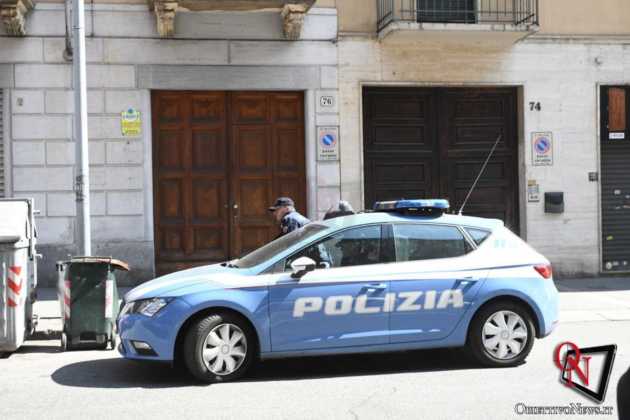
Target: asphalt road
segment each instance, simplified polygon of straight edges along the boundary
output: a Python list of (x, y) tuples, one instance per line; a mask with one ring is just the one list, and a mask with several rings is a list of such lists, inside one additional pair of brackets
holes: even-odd
[[(515, 368), (503, 369), (480, 368), (467, 362), (461, 350), (437, 350), (336, 357), (301, 358), (263, 362), (251, 370), (247, 378), (235, 383), (207, 385), (199, 385), (184, 373), (162, 365), (139, 364), (123, 360), (115, 351), (79, 351), (62, 353), (59, 349), (58, 333), (47, 334), (41, 331), (18, 352), (0, 362), (0, 419), (122, 419), (131, 418), (224, 419), (438, 419), (601, 418), (616, 419), (616, 389), (619, 378), (630, 366), (630, 292), (625, 291), (562, 293), (562, 323), (550, 337), (537, 341), (527, 363)], [(583, 347), (617, 343), (618, 349), (607, 396), (603, 406), (613, 406), (614, 415), (592, 416), (571, 416), (518, 415), (514, 407), (519, 403), (531, 406), (554, 406), (580, 403), (589, 407), (597, 404), (559, 383), (560, 372), (554, 365), (552, 356), (555, 346), (562, 341), (572, 341)], [(54, 319), (44, 320), (41, 325), (53, 325)]]

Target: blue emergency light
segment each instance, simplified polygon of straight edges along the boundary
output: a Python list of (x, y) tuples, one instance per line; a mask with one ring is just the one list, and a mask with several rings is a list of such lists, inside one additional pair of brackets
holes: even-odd
[(373, 210), (377, 212), (389, 212), (412, 213), (416, 213), (426, 215), (440, 215), (446, 212), (450, 207), (449, 201), (444, 199), (420, 199), (406, 200), (401, 200), (376, 202), (374, 205)]

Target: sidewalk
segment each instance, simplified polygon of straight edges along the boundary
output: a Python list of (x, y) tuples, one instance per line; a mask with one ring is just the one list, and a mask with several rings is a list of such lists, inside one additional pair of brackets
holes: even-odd
[[(555, 281), (560, 294), (560, 323), (598, 321), (630, 321), (630, 278), (615, 278), (564, 279)], [(38, 331), (47, 332), (61, 331), (60, 307), (57, 299), (56, 290), (51, 288), (38, 289), (38, 301), (35, 305), (35, 312), (39, 317)], [(121, 298), (131, 288), (119, 288)]]
[(570, 279), (556, 280), (556, 285), (560, 292), (560, 322), (603, 321), (630, 321), (630, 278), (614, 277), (601, 277), (599, 278)]

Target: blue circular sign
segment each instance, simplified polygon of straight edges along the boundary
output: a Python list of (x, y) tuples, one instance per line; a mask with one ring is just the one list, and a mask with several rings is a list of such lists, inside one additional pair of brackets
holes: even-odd
[(335, 139), (333, 135), (329, 134), (325, 134), (322, 138), (322, 143), (326, 146), (330, 146), (334, 145), (335, 141)]
[(536, 152), (539, 154), (547, 154), (550, 150), (551, 146), (551, 142), (549, 138), (545, 137), (541, 137), (536, 140), (535, 145)]

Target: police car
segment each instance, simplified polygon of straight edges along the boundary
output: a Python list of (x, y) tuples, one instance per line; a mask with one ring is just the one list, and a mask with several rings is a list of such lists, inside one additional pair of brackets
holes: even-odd
[(257, 358), (277, 358), (290, 356), (393, 351), (430, 348), (467, 346), (470, 352), (481, 364), (491, 366), (514, 366), (522, 363), (530, 352), (535, 339), (550, 335), (558, 321), (558, 295), (549, 261), (496, 220), (447, 214), (448, 202), (444, 200), (412, 200), (376, 203), (375, 211), (313, 223), (276, 240), (237, 260), (178, 272), (147, 282), (126, 294), (118, 321), (121, 354), (128, 359), (162, 361), (182, 360), (193, 375), (206, 382), (227, 381), (240, 377)]

